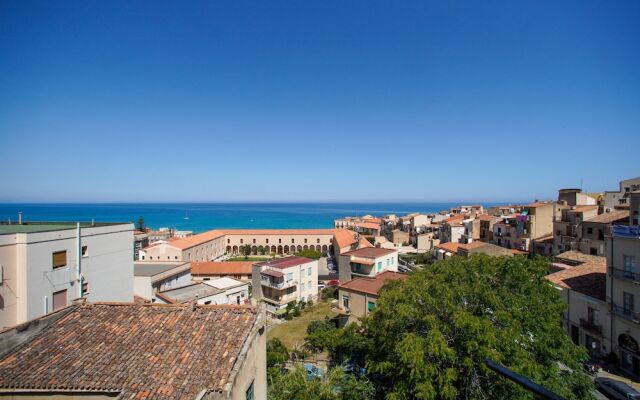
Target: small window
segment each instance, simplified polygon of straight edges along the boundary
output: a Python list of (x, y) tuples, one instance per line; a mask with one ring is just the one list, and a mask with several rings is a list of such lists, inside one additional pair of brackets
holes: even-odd
[(210, 299), (209, 301), (205, 301), (204, 304), (206, 305), (210, 305), (211, 303)]
[(240, 239), (240, 244), (243, 244), (243, 239)]
[(375, 303), (370, 301), (367, 304), (367, 309), (370, 313), (374, 308), (375, 306)]
[(52, 257), (53, 259), (53, 267), (54, 269), (59, 268), (66, 267), (67, 263), (67, 254), (66, 250), (62, 251), (54, 252)]
[(266, 242), (267, 245), (269, 243), (269, 239), (267, 237)]
[(312, 274), (312, 269), (310, 266), (308, 269), (308, 276), (311, 276)]
[(293, 237), (291, 240), (291, 243), (295, 243), (295, 239)]
[(278, 239), (279, 243), (282, 243), (282, 239), (280, 238)]
[(257, 243), (256, 242), (256, 239), (253, 239), (253, 244)]
[(86, 246), (82, 246), (81, 252), (82, 256), (82, 257), (86, 257), (88, 256), (87, 249), (88, 251), (88, 247)]
[(56, 292), (53, 293), (53, 311), (56, 311), (60, 309), (65, 307), (67, 304), (67, 289)]
[(588, 229), (587, 227), (587, 233), (589, 234), (593, 234), (593, 228), (589, 227)]
[(307, 243), (307, 239), (305, 237), (304, 241), (305, 245)]
[(319, 244), (320, 243), (320, 239), (318, 237), (317, 239), (317, 243)]
[(248, 400), (254, 400), (254, 382), (252, 381), (245, 393), (245, 399)]
[(205, 281), (207, 281), (211, 279), (209, 277), (205, 277), (204, 280)]

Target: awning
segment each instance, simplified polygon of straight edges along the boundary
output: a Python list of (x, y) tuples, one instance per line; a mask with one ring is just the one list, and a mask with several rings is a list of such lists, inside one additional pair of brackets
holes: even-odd
[(282, 272), (274, 270), (269, 269), (261, 271), (261, 274), (274, 277), (282, 277), (284, 276)]

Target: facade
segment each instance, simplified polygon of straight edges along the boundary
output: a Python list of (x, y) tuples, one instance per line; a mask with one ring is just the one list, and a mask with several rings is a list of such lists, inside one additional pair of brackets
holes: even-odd
[(191, 269), (192, 279), (195, 281), (207, 281), (220, 278), (227, 277), (246, 282), (250, 282), (252, 278), (252, 268), (253, 262), (237, 261), (227, 261), (225, 262), (195, 262), (191, 264)]
[(345, 282), (356, 277), (367, 277), (371, 278), (384, 271), (398, 271), (398, 253), (396, 250), (372, 247), (368, 248), (362, 248), (354, 250), (341, 254), (338, 259), (338, 273), (340, 282)]
[(416, 236), (416, 244), (415, 242), (417, 253), (423, 253), (430, 252), (441, 242), (436, 237), (435, 233), (431, 232), (432, 233), (426, 233), (420, 234)]
[(84, 297), (91, 301), (133, 301), (133, 224), (123, 223), (98, 224), (81, 223), (79, 235), (76, 223), (49, 223), (31, 222), (23, 224), (0, 225), (0, 305), (0, 328), (6, 328), (63, 308), (79, 297)]
[(480, 220), (476, 218), (467, 219), (463, 221), (464, 230), (460, 238), (460, 243), (471, 243), (480, 239)]
[(136, 262), (134, 265), (134, 295), (138, 296), (146, 300), (155, 301), (155, 293), (163, 291), (172, 288), (183, 286), (191, 283), (191, 266), (189, 263), (179, 262), (170, 263), (160, 262)]
[(628, 195), (630, 209), (629, 226), (614, 225), (610, 236), (606, 238), (607, 278), (606, 296), (611, 312), (611, 329), (612, 351), (618, 355), (620, 367), (637, 379), (640, 378), (640, 320), (640, 274), (638, 270), (640, 259), (640, 229), (639, 225), (633, 225), (635, 213), (640, 210), (640, 192), (635, 192)]
[(134, 251), (133, 256), (134, 256), (133, 260), (138, 260), (140, 256), (139, 251), (149, 245), (149, 234), (143, 231), (135, 230), (134, 233)]
[(179, 287), (169, 289), (155, 293), (154, 300), (159, 303), (166, 304), (175, 304), (191, 302), (196, 302), (201, 305), (240, 305), (249, 303), (249, 287), (248, 283), (224, 277), (204, 282), (195, 282)]
[(605, 212), (609, 212), (621, 207), (628, 207), (630, 203), (629, 199), (632, 192), (640, 190), (640, 176), (635, 178), (628, 179), (619, 182), (619, 190), (615, 191), (605, 191), (604, 196), (604, 204)]
[(435, 261), (440, 261), (445, 260), (457, 255), (461, 243), (453, 242), (447, 242), (445, 243), (441, 243), (435, 248), (433, 253), (433, 257)]
[(52, 314), (0, 333), (0, 393), (17, 398), (120, 399), (176, 399), (228, 400), (266, 399), (266, 332), (264, 314), (256, 308), (238, 306), (157, 305), (89, 303), (71, 306)]
[(261, 300), (265, 303), (266, 311), (272, 315), (279, 315), (284, 313), (288, 304), (304, 301), (316, 301), (318, 293), (318, 261), (295, 256), (286, 257), (253, 264), (252, 284), (253, 296), (256, 300)]
[(582, 232), (581, 239), (579, 243), (579, 249), (582, 253), (606, 257), (605, 238), (611, 235), (611, 229), (612, 225), (627, 225), (629, 221), (629, 210), (615, 210), (610, 212), (598, 215), (594, 217), (584, 220), (582, 224)]
[(586, 348), (592, 358), (605, 357), (611, 350), (611, 317), (606, 300), (606, 259), (602, 257), (587, 256), (581, 258), (581, 253), (570, 252), (555, 258), (556, 263), (568, 260), (567, 267), (562, 270), (546, 276), (558, 290), (563, 300), (568, 306), (562, 317), (563, 326), (575, 344)]
[(410, 242), (410, 235), (409, 233), (399, 229), (396, 229), (391, 232), (391, 240), (393, 244), (397, 246), (401, 246), (405, 244)]
[(492, 215), (483, 214), (478, 216), (479, 224), (479, 235), (478, 240), (486, 242), (493, 242), (493, 225), (500, 220), (500, 218)]
[(457, 214), (447, 219), (440, 224), (439, 236), (440, 242), (460, 242), (465, 229), (463, 222), (465, 215), (461, 214)]
[(408, 275), (390, 271), (385, 271), (372, 278), (356, 278), (338, 286), (338, 308), (341, 314), (348, 316), (348, 323), (354, 322), (370, 313), (373, 309), (378, 298), (380, 289), (389, 281), (396, 280), (405, 280)]
[(249, 286), (248, 282), (243, 282), (235, 279), (224, 277), (205, 282), (206, 284), (222, 291), (222, 293), (217, 300), (216, 304), (225, 304), (232, 305), (249, 304)]
[(582, 241), (583, 229), (583, 222), (598, 215), (598, 205), (586, 205), (574, 206), (561, 210), (560, 218), (554, 219), (553, 226), (553, 230), (554, 250), (556, 254), (573, 250), (579, 250)]

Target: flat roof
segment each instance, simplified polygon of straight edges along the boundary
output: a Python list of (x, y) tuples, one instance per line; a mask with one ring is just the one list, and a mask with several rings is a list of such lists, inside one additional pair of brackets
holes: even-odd
[(199, 299), (217, 294), (224, 291), (203, 283), (195, 283), (173, 289), (171, 289), (160, 292), (160, 294), (173, 300), (178, 303), (181, 303), (194, 300), (198, 297)]
[[(14, 223), (10, 224), (6, 223), (0, 223), (0, 234), (32, 233), (62, 230), (76, 229), (77, 222), (68, 222), (60, 221), (58, 222), (25, 222), (21, 224)], [(80, 222), (81, 228), (102, 227), (106, 226), (125, 225), (133, 224), (131, 222)]]
[(186, 264), (186, 262), (172, 263), (163, 263), (159, 264), (149, 263), (142, 263), (134, 262), (134, 276), (153, 276), (164, 272), (169, 271), (175, 268), (181, 267)]

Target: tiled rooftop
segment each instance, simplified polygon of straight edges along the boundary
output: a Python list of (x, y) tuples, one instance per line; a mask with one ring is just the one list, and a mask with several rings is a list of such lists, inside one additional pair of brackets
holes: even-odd
[(606, 296), (606, 263), (587, 263), (550, 274), (547, 277), (550, 281), (560, 287), (567, 288), (600, 300), (605, 302)]
[[(178, 399), (193, 400), (203, 390), (221, 391), (230, 378), (230, 373), (250, 332), (261, 320), (257, 311), (252, 308), (228, 306), (105, 304), (73, 305), (62, 317), (0, 357), (0, 389), (7, 390), (87, 391), (94, 392), (112, 391), (121, 393), (121, 398), (134, 399)], [(15, 334), (13, 330), (4, 334)]]
[(602, 223), (607, 224), (627, 220), (629, 217), (629, 210), (615, 210), (608, 213), (604, 213), (588, 219), (583, 222), (598, 223)]
[(264, 266), (273, 268), (282, 269), (307, 263), (314, 261), (308, 258), (295, 256), (287, 256), (289, 257), (280, 258), (272, 260), (261, 262), (254, 264), (262, 267)]
[(369, 294), (372, 295), (377, 295), (381, 287), (389, 280), (403, 280), (407, 278), (406, 274), (389, 271), (385, 271), (377, 275), (374, 279), (362, 278), (356, 278), (346, 282), (338, 287), (341, 289), (347, 289), (351, 291)]
[(225, 262), (192, 262), (192, 275), (250, 275), (252, 272), (252, 266), (253, 262), (247, 261), (229, 261)]
[(372, 247), (367, 247), (365, 248), (361, 248), (343, 253), (345, 255), (347, 255), (368, 258), (374, 258), (381, 257), (390, 254), (397, 252), (395, 251), (397, 250)]

